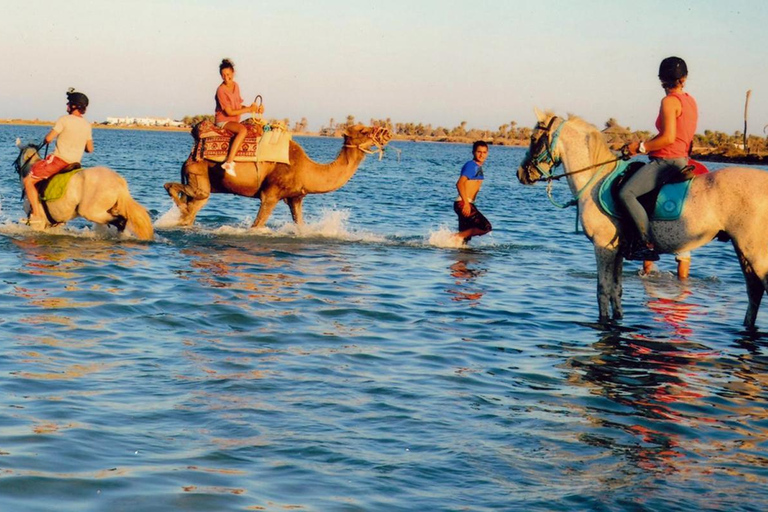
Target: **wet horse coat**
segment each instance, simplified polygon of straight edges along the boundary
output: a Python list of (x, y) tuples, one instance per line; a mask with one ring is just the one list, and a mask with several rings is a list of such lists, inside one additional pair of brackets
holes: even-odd
[[(651, 220), (652, 241), (660, 253), (677, 253), (694, 249), (708, 243), (718, 236), (730, 238), (740, 262), (747, 286), (748, 304), (744, 324), (753, 328), (763, 295), (768, 289), (768, 227), (768, 172), (752, 168), (729, 167), (696, 177), (691, 182), (687, 200), (677, 220)], [(565, 168), (570, 189), (578, 201), (580, 220), (586, 235), (593, 243), (597, 262), (597, 295), (600, 321), (608, 321), (611, 308), (613, 319), (623, 318), (621, 303), (623, 258), (619, 250), (620, 225), (618, 220), (606, 214), (599, 204), (598, 195), (600, 186), (611, 166), (596, 166), (585, 172), (576, 172), (610, 159), (612, 154), (597, 128), (578, 118), (564, 119), (537, 111), (538, 123), (532, 134), (529, 152), (517, 171), (519, 181), (526, 185), (551, 178), (551, 170), (561, 163)], [(553, 142), (554, 131), (559, 134)]]

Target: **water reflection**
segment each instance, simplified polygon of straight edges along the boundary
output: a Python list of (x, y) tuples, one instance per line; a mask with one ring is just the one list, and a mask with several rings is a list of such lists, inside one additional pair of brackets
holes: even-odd
[(476, 255), (468, 254), (460, 254), (458, 259), (450, 265), (449, 269), (451, 277), (454, 278), (455, 287), (449, 288), (445, 291), (453, 295), (452, 300), (457, 302), (464, 301), (468, 302), (469, 306), (474, 307), (480, 305), (480, 300), (485, 293), (484, 289), (480, 287), (477, 281), (480, 277), (487, 273), (487, 269), (477, 260), (479, 259)]
[(179, 252), (189, 260), (189, 272), (178, 273), (184, 279), (192, 277), (205, 287), (227, 289), (237, 294), (242, 293), (242, 297), (235, 296), (228, 299), (222, 297), (220, 303), (235, 302), (244, 299), (264, 304), (278, 301), (287, 302), (300, 300), (299, 287), (308, 280), (296, 275), (286, 268), (285, 260), (280, 259), (269, 253), (256, 252), (253, 247), (223, 246), (212, 249), (191, 248), (183, 249)]
[(694, 462), (690, 457), (696, 430), (703, 424), (711, 425), (720, 421), (717, 417), (701, 414), (710, 386), (706, 368), (718, 354), (690, 338), (692, 331), (687, 322), (690, 316), (700, 314), (700, 305), (690, 302), (691, 290), (677, 288), (672, 293), (650, 282), (646, 288), (651, 298), (647, 303), (655, 321), (662, 325), (662, 334), (652, 337), (641, 332), (605, 332), (593, 346), (594, 352), (587, 356), (573, 358), (568, 364), (575, 372), (570, 376), (575, 384), (587, 387), (591, 394), (604, 397), (621, 406), (591, 407), (585, 413), (591, 421), (602, 429), (617, 430), (621, 433), (585, 437), (584, 441), (590, 444), (610, 447), (613, 451), (621, 453), (640, 469), (665, 473), (687, 470)]

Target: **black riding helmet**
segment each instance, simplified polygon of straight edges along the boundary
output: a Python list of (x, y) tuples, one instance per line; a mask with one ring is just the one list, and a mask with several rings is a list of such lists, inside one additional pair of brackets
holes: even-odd
[(75, 107), (79, 108), (83, 110), (87, 108), (89, 103), (88, 97), (84, 94), (79, 92), (75, 92), (74, 88), (69, 88), (67, 92), (67, 97), (68, 103)]
[(688, 74), (687, 66), (684, 60), (678, 57), (673, 56), (664, 59), (661, 63), (659, 69), (659, 79), (663, 81), (673, 81), (687, 76)]

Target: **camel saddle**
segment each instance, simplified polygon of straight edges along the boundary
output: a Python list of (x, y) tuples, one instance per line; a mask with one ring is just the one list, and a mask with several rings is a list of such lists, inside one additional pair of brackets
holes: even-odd
[[(261, 120), (249, 119), (241, 123), (247, 128), (247, 135), (235, 157), (235, 162), (260, 162), (264, 161), (288, 163), (289, 143), (292, 135), (280, 126), (272, 127)], [(218, 127), (210, 121), (204, 120), (193, 127), (192, 134), (195, 142), (190, 156), (196, 161), (205, 160), (216, 162), (225, 162), (234, 135), (227, 130)]]
[[(227, 130), (218, 127), (210, 121), (204, 120), (193, 127), (192, 132), (194, 143), (191, 156), (194, 160), (199, 161), (204, 159), (216, 162), (225, 162), (234, 135)], [(247, 121), (242, 123), (248, 129), (246, 137), (235, 157), (235, 161), (244, 162), (255, 162), (258, 144), (263, 132), (262, 125)]]

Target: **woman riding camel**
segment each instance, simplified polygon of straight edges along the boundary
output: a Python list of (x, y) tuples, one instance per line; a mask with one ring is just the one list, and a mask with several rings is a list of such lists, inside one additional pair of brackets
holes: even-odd
[(636, 172), (620, 190), (619, 196), (638, 229), (642, 245), (639, 249), (632, 252), (626, 259), (635, 260), (657, 261), (659, 257), (653, 245), (648, 217), (638, 198), (664, 184), (669, 177), (687, 165), (694, 135), (696, 131), (698, 115), (697, 105), (693, 97), (683, 90), (688, 74), (686, 63), (680, 57), (668, 57), (661, 62), (658, 75), (666, 94), (662, 101), (656, 124), (659, 134), (647, 141), (630, 143), (627, 147), (629, 155), (648, 154), (651, 160)]
[(217, 89), (215, 98), (216, 102), (215, 117), (215, 122), (218, 127), (223, 128), (235, 135), (230, 147), (226, 160), (221, 167), (229, 174), (235, 176), (235, 168), (234, 159), (247, 134), (247, 128), (240, 123), (240, 115), (247, 113), (263, 113), (263, 105), (256, 105), (255, 102), (244, 108), (239, 86), (234, 80), (234, 63), (228, 59), (223, 59), (219, 67), (222, 82)]

